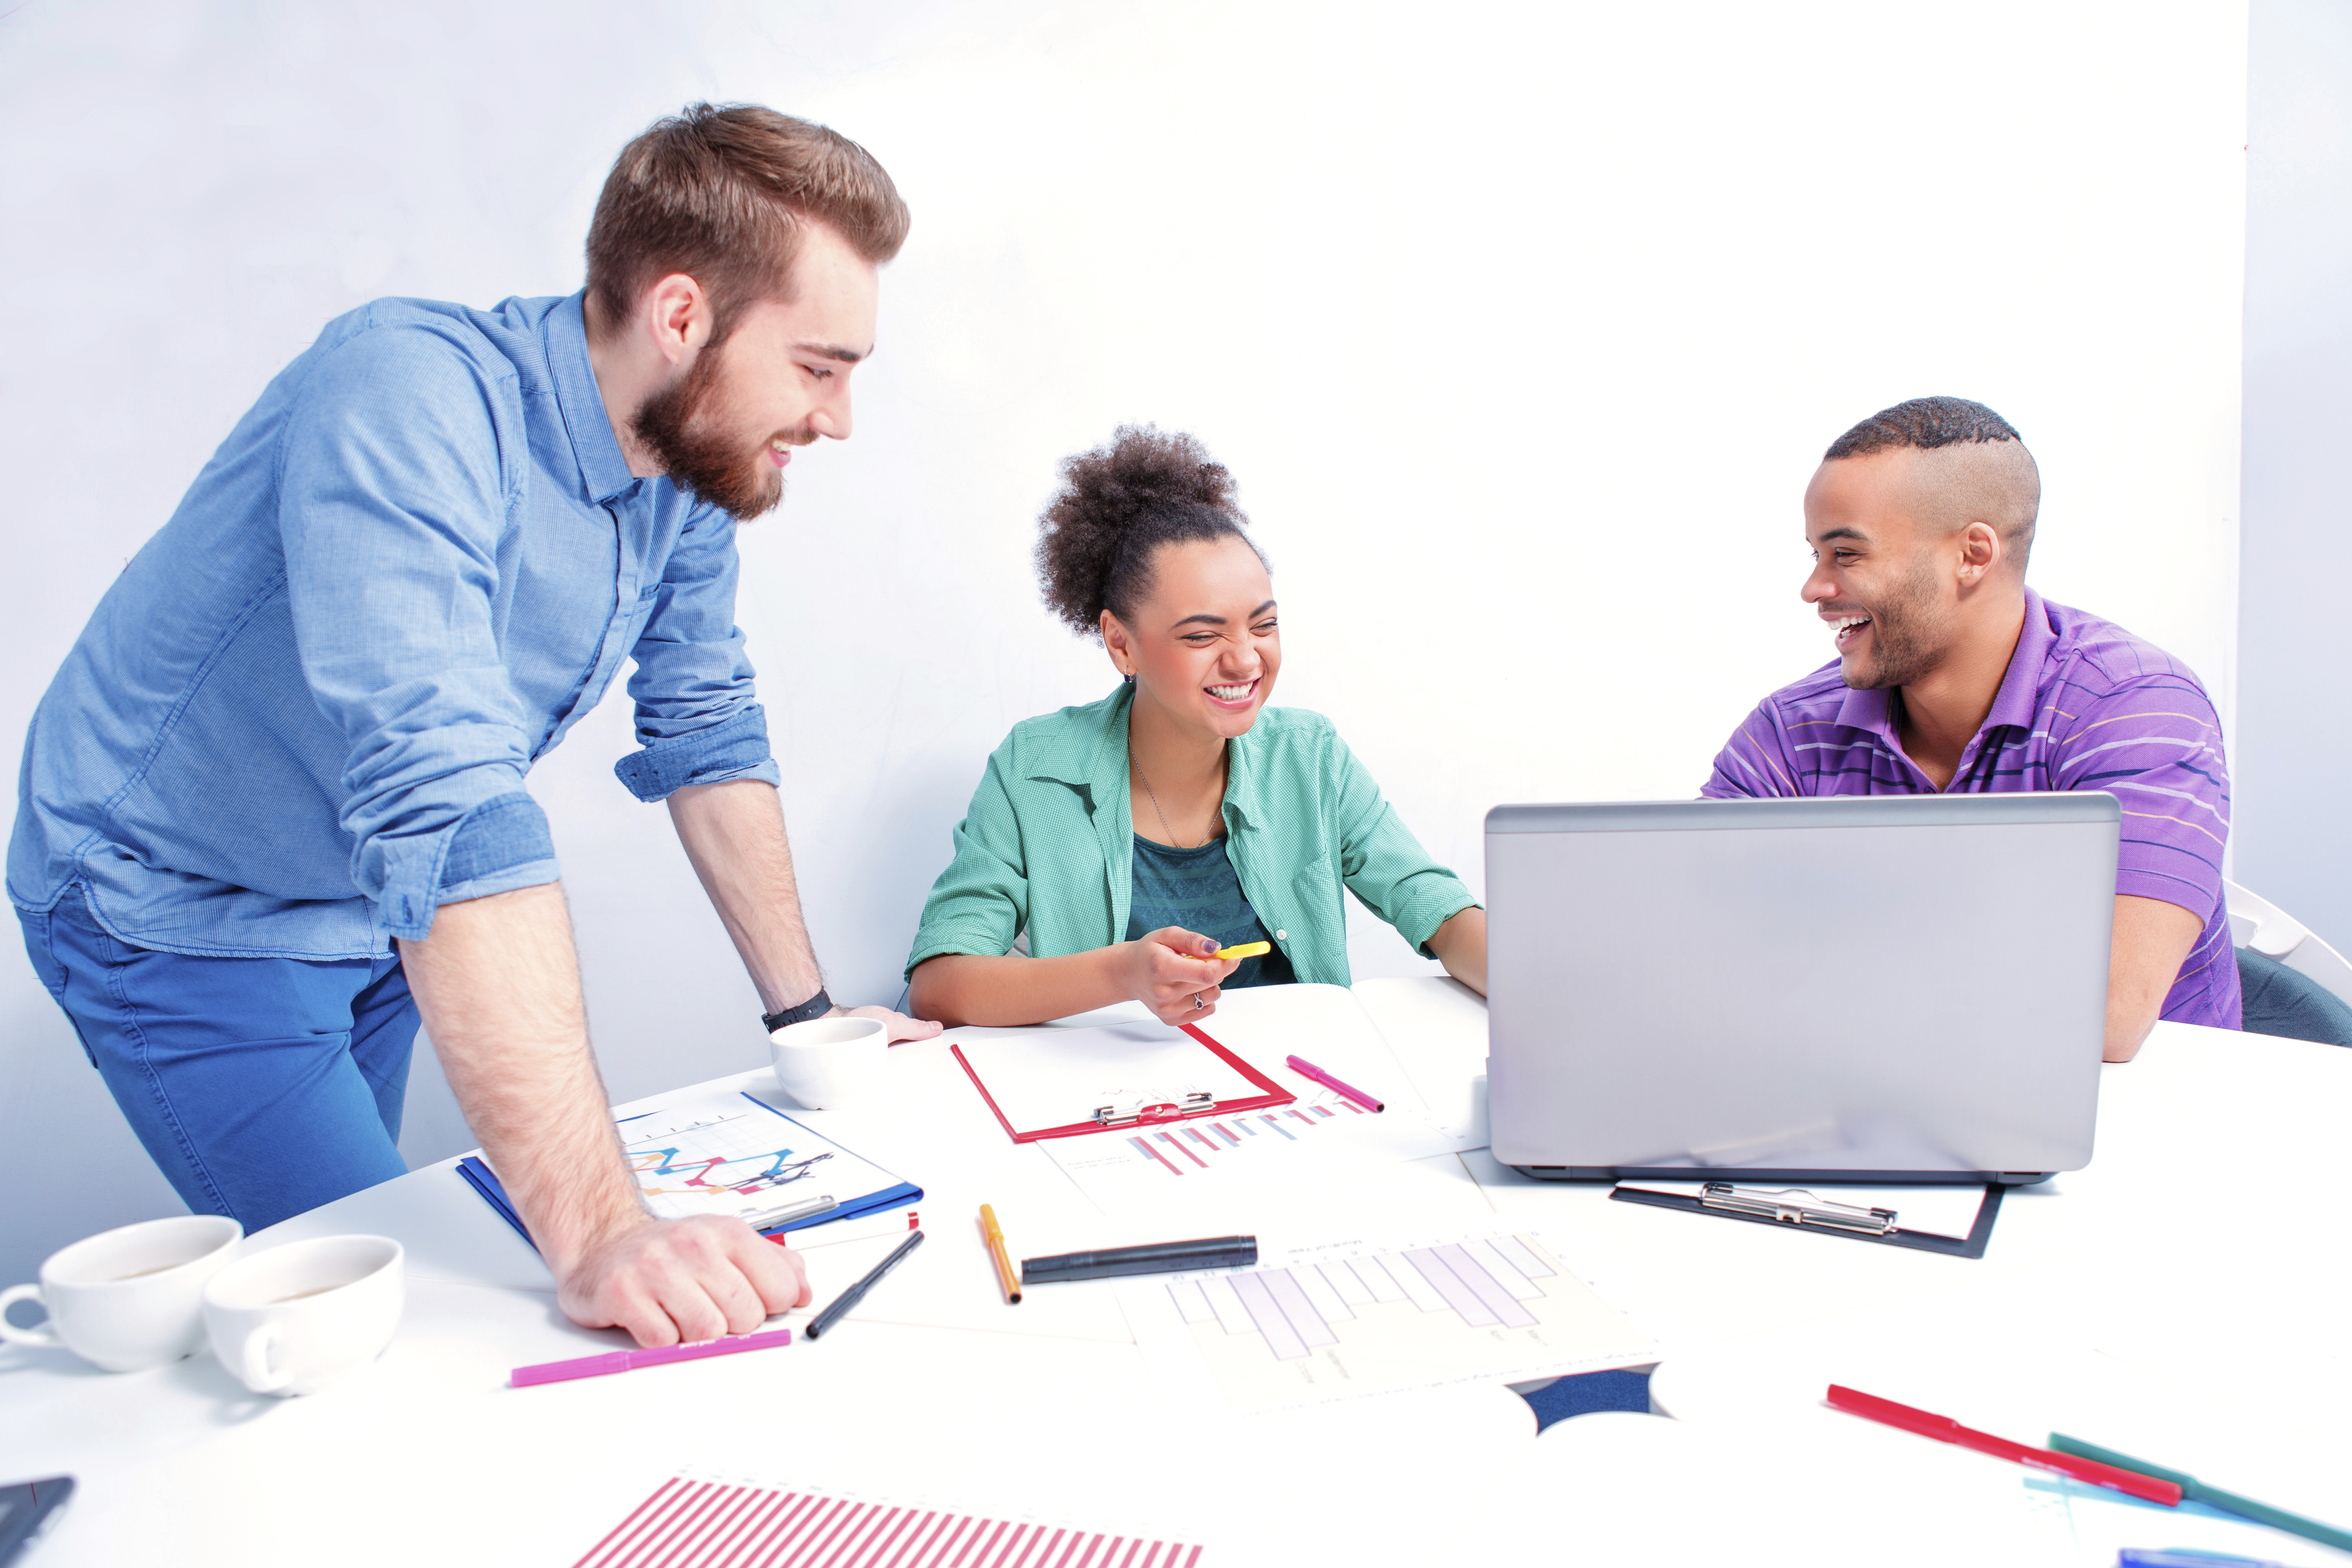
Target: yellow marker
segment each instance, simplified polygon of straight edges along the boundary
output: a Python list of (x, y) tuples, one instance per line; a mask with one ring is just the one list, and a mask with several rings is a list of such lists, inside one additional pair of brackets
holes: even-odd
[(1215, 953), (1214, 958), (1220, 961), (1238, 960), (1266, 953), (1271, 950), (1271, 942), (1264, 941), (1223, 948)]

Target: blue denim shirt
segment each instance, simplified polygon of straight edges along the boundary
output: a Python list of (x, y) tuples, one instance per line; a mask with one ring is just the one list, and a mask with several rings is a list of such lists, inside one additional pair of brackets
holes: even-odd
[(528, 769), (600, 700), (626, 658), (641, 747), (616, 766), (623, 783), (647, 802), (686, 784), (777, 776), (733, 609), (738, 569), (732, 519), (662, 479), (631, 476), (596, 389), (577, 297), (507, 300), (488, 311), (425, 300), (383, 300), (339, 318), (270, 384), (104, 597), (37, 708), (24, 753), (6, 887), (20, 909), (47, 910), (79, 879), (97, 919), (122, 941), (183, 954), (339, 959), (385, 954), (392, 938), (425, 935), (439, 905), (558, 879), (547, 819), (523, 788)]

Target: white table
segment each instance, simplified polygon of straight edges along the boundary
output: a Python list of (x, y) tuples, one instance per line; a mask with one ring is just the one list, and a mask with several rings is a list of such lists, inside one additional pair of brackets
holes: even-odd
[[(1656, 1397), (1676, 1417), (1583, 1415), (1536, 1436), (1528, 1406), (1500, 1385), (1473, 1385), (1248, 1418), (1160, 1398), (1108, 1282), (1045, 1288), (1003, 1304), (971, 1218), (983, 1199), (1005, 1213), (1016, 1243), (1116, 1235), (1037, 1149), (1013, 1146), (983, 1114), (942, 1042), (895, 1049), (886, 1113), (811, 1113), (813, 1125), (924, 1184), (928, 1243), (824, 1342), (518, 1392), (508, 1370), (615, 1344), (562, 1320), (545, 1268), (444, 1163), (285, 1223), (248, 1245), (355, 1230), (395, 1236), (408, 1247), (410, 1302), (401, 1338), (369, 1373), (320, 1397), (252, 1399), (207, 1355), (145, 1374), (103, 1375), (60, 1353), (0, 1347), (0, 1477), (74, 1472), (83, 1490), (37, 1563), (571, 1562), (666, 1477), (684, 1468), (1190, 1535), (1226, 1563), (1569, 1560), (1600, 1563), (2028, 1563), (2041, 1542), (2018, 1468), (1827, 1412), (1820, 1390), (1839, 1380), (2032, 1442), (2061, 1427), (2344, 1522), (2352, 1517), (2352, 1245), (2337, 1167), (2352, 1129), (2352, 1051), (2165, 1025), (2133, 1065), (2106, 1068), (2095, 1163), (2008, 1199), (1986, 1258), (1974, 1261), (1702, 1219), (1607, 1201), (1604, 1190), (1521, 1179), (1480, 1151), (1413, 1165), (1429, 1215), (1542, 1230), (1558, 1254), (1663, 1343)], [(1325, 1066), (1420, 1091), (1440, 1115), (1468, 1116), (1483, 1086), (1484, 1008), (1448, 981), (1391, 981), (1356, 989), (1379, 1030), (1313, 1044)], [(1274, 1037), (1309, 1049), (1277, 992), (1229, 996), (1216, 1032), (1263, 1065)], [(890, 1245), (871, 1239), (805, 1249), (820, 1304)], [(2279, 1545), (2289, 1563), (2351, 1561), (2314, 1544)]]

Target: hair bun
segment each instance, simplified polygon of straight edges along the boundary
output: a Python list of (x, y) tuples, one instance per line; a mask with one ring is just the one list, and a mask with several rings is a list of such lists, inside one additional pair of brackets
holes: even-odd
[(1246, 518), (1234, 502), (1234, 482), (1227, 468), (1212, 460), (1195, 437), (1146, 426), (1119, 426), (1108, 445), (1066, 458), (1061, 466), (1063, 487), (1044, 512), (1035, 556), (1045, 601), (1079, 635), (1097, 632), (1104, 610), (1124, 618), (1149, 588), (1151, 555), (1163, 544), (1234, 535), (1246, 540)]

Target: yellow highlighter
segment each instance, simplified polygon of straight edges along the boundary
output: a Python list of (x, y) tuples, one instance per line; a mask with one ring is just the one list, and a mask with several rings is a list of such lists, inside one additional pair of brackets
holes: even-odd
[(1219, 961), (1240, 960), (1265, 953), (1271, 950), (1271, 943), (1266, 940), (1223, 948), (1213, 956)]

